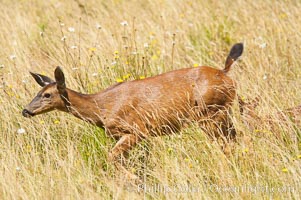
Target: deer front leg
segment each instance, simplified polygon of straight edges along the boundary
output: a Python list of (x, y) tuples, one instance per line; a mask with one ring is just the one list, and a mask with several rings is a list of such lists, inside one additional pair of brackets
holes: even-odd
[(116, 167), (118, 169), (124, 172), (124, 173), (127, 178), (137, 180), (138, 178), (138, 177), (130, 172), (121, 164), (117, 161), (118, 156), (122, 156), (126, 153), (134, 146), (140, 141), (139, 137), (133, 134), (126, 134), (121, 137), (110, 152), (108, 158), (110, 162), (114, 163), (114, 164)]

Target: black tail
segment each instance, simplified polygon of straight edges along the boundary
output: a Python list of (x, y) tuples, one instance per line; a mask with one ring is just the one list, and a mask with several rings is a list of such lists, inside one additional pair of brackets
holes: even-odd
[(228, 56), (226, 60), (225, 67), (223, 71), (226, 73), (230, 70), (230, 68), (234, 62), (235, 61), (242, 55), (243, 51), (243, 43), (238, 43), (234, 45), (232, 46), (234, 47), (232, 47)]

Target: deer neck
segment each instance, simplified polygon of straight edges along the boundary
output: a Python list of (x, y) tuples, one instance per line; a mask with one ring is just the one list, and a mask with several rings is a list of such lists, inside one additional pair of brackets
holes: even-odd
[(78, 92), (68, 89), (67, 88), (68, 100), (70, 104), (70, 105), (66, 107), (63, 111), (68, 112), (75, 116), (76, 117), (101, 127), (103, 126), (102, 113), (101, 114), (102, 108), (102, 106), (100, 101), (99, 100), (98, 95), (94, 94), (82, 94)]

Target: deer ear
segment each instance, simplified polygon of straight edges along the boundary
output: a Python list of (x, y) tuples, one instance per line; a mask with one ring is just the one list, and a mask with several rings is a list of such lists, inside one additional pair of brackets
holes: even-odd
[(57, 84), (57, 88), (60, 94), (63, 94), (65, 91), (66, 87), (64, 74), (61, 68), (61, 67), (58, 66), (55, 70), (54, 75), (55, 75), (55, 79)]
[(31, 72), (30, 73), (32, 76), (41, 87), (43, 87), (49, 84), (55, 82), (50, 78), (48, 77), (43, 75)]

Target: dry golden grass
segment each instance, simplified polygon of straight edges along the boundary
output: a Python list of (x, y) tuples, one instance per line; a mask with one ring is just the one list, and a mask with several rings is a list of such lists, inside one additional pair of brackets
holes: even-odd
[[(77, 119), (67, 114), (54, 112), (28, 119), (22, 117), (21, 110), (34, 96), (40, 88), (29, 75), (28, 71), (43, 73), (51, 76), (55, 67), (59, 65), (63, 67), (67, 80), (68, 87), (86, 93), (93, 93), (105, 88), (114, 83), (151, 76), (167, 71), (197, 65), (210, 65), (222, 68), (229, 49), (235, 42), (244, 42), (245, 50), (242, 60), (232, 69), (231, 76), (237, 81), (239, 94), (246, 98), (260, 96), (261, 102), (257, 110), (259, 116), (272, 115), (281, 109), (300, 104), (301, 68), (301, 37), (299, 31), (301, 27), (300, 1), (238, 1), (173, 1), (169, 0), (141, 1), (131, 1), (115, 0), (110, 1), (82, 0), (71, 1), (3, 0), (1, 4), (0, 20), (0, 97), (1, 107), (0, 136), (0, 199), (7, 199), (150, 199), (198, 199), (202, 197), (206, 199), (256, 199), (260, 198), (293, 199), (300, 199), (301, 163), (301, 129), (292, 123), (277, 123), (273, 127), (263, 122), (256, 125), (256, 130), (249, 129), (242, 121), (236, 105), (233, 112), (234, 125), (239, 132), (238, 140), (229, 156), (225, 155), (216, 143), (211, 141), (206, 134), (196, 127), (187, 128), (177, 135), (153, 138), (140, 144), (131, 153), (127, 167), (143, 177), (146, 189), (142, 191), (141, 186), (132, 186), (118, 176), (116, 169), (106, 161), (107, 151), (114, 145), (114, 141), (106, 137), (102, 130)], [(22, 127), (26, 133), (18, 133)]]

